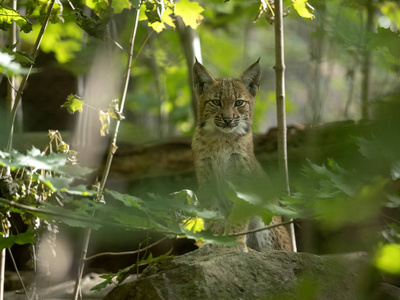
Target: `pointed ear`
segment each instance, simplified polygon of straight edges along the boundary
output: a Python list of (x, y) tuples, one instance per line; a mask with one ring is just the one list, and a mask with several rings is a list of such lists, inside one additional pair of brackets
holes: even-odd
[(241, 82), (242, 81), (246, 88), (250, 93), (252, 95), (255, 97), (259, 89), (260, 82), (261, 78), (261, 68), (259, 63), (259, 59), (245, 71), (240, 78)]
[(205, 92), (208, 88), (215, 80), (212, 75), (208, 72), (204, 66), (199, 63), (196, 58), (196, 61), (193, 67), (193, 76), (194, 88), (196, 91), (198, 95), (200, 95)]

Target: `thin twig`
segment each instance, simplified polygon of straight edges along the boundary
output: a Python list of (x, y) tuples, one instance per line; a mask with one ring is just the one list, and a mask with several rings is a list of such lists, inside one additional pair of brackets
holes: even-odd
[(290, 225), (288, 224), (292, 224), (295, 222), (292, 220), (284, 222), (274, 224), (260, 228), (254, 229), (255, 230), (251, 230), (244, 232), (236, 233), (227, 235), (227, 236), (232, 237), (240, 236), (249, 234), (254, 233), (261, 231), (268, 230), (281, 226)]
[(91, 256), (86, 258), (85, 260), (89, 260), (102, 256), (111, 255), (111, 256), (130, 255), (136, 254), (147, 250), (166, 240), (167, 239), (169, 239), (169, 237), (164, 237), (158, 241), (151, 244), (142, 249), (137, 250), (133, 251), (119, 252), (105, 252), (97, 254)]
[[(14, 128), (15, 119), (17, 114), (18, 106), (20, 102), (25, 86), (33, 67), (33, 63), (29, 69), (27, 74), (23, 76), (22, 80), (15, 98), (11, 113), (8, 143), (7, 144), (7, 151), (10, 151), (12, 148)], [(37, 38), (32, 52), (32, 55), (35, 59), (38, 54), (40, 45), (45, 31), (49, 22), (50, 16), (56, 0), (51, 0), (48, 8), (47, 13)]]
[(31, 298), (29, 295), (22, 278), (19, 271), (16, 263), (14, 257), (10, 248), (7, 249), (12, 262), (14, 266), (16, 272), (21, 284), (25, 294), (28, 300), (32, 299)]
[(136, 61), (138, 57), (141, 53), (144, 47), (149, 39), (153, 33), (155, 31), (151, 31), (143, 43), (137, 54), (133, 60), (132, 64), (134, 64)]
[[(283, 5), (282, 0), (278, 0), (274, 2), (275, 4), (275, 16), (274, 20), (275, 24), (275, 56), (276, 62), (275, 66), (276, 80), (276, 94), (277, 112), (278, 134), (278, 146), (279, 168), (285, 182), (287, 193), (290, 196), (290, 189), (288, 165), (287, 152), (287, 128), (286, 123), (285, 100), (285, 72), (284, 47), (283, 15)], [(290, 225), (290, 233), (292, 245), (292, 249), (295, 253), (297, 249), (295, 237), (294, 226)]]

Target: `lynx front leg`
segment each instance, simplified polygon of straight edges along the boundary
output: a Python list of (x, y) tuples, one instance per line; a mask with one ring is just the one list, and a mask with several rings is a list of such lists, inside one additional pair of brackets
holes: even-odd
[[(226, 223), (225, 224), (225, 229), (224, 234), (226, 235), (238, 233), (247, 231), (248, 223), (247, 221), (236, 222), (233, 222), (228, 219)], [(235, 247), (241, 252), (249, 252), (250, 249), (247, 247), (246, 242), (246, 235), (239, 235), (241, 236), (237, 236), (237, 241), (239, 244)]]

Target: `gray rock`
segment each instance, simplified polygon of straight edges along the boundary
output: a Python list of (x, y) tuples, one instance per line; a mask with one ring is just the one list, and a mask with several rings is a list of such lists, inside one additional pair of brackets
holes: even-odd
[[(310, 254), (275, 251), (242, 253), (229, 248), (215, 247), (203, 247), (196, 251), (169, 260), (156, 266), (149, 266), (138, 280), (115, 288), (106, 296), (103, 300), (156, 299), (227, 299), (231, 300), (242, 299), (324, 299), (330, 300), (365, 299), (361, 296), (358, 273), (367, 266), (368, 258), (366, 254), (358, 253), (330, 256), (319, 256)], [(387, 299), (379, 296), (385, 292), (379, 291), (373, 299)], [(398, 289), (392, 286), (396, 291), (390, 290), (396, 295), (400, 295)]]

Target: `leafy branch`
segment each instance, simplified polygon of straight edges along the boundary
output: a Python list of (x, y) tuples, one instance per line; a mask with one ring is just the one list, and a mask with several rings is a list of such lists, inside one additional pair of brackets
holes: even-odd
[[(130, 79), (130, 75), (132, 66), (134, 47), (135, 41), (139, 18), (139, 14), (142, 0), (141, 2), (140, 0), (136, 9), (136, 13), (132, 31), (130, 41), (130, 47), (128, 57), (128, 61), (126, 69), (125, 78), (122, 95), (119, 107), (118, 115), (123, 115), (124, 106), (125, 102)], [(117, 149), (116, 143), (117, 143), (118, 132), (121, 120), (118, 119), (116, 123), (112, 140), (110, 146), (105, 166), (101, 180), (99, 184), (99, 194), (104, 190), (106, 182), (107, 181), (113, 157)], [(91, 233), (91, 229), (89, 228), (85, 230), (84, 237), (84, 241), (81, 250), (78, 273), (78, 276), (76, 280), (73, 296), (74, 300), (78, 299), (79, 291), (83, 274), (84, 265), (86, 260), (87, 251), (90, 239)]]

